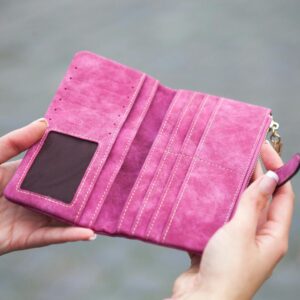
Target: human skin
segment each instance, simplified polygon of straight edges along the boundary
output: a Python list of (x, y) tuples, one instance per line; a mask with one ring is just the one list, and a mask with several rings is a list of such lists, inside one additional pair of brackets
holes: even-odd
[[(243, 193), (233, 218), (216, 232), (209, 241), (201, 257), (190, 253), (191, 265), (189, 269), (178, 277), (174, 284), (172, 299), (181, 300), (197, 300), (201, 299), (210, 300), (245, 300), (252, 299), (256, 292), (271, 275), (275, 267), (287, 252), (295, 196), (290, 181), (283, 185), (274, 192), (278, 178), (274, 172), (270, 171), (264, 175), (260, 161), (258, 162), (250, 185)], [(274, 170), (283, 164), (282, 160), (270, 144), (266, 141), (261, 148), (261, 158), (266, 170)]]
[(8, 201), (3, 195), (3, 190), (13, 175), (21, 160), (12, 161), (8, 161), (40, 140), (47, 127), (47, 121), (42, 118), (22, 128), (13, 131), (1, 137), (0, 138), (0, 255), (10, 252), (18, 250), (44, 246), (52, 244), (83, 240), (92, 240), (97, 237), (91, 229), (72, 226), (67, 225), (48, 216), (40, 214), (21, 206)]

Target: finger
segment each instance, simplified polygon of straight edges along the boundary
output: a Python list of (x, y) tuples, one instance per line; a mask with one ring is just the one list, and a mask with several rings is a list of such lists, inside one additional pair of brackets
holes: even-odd
[(15, 160), (17, 161), (12, 161), (4, 163), (5, 164), (0, 165), (0, 193), (1, 193), (12, 177), (21, 161), (22, 160)]
[(34, 247), (39, 247), (48, 245), (61, 243), (78, 241), (87, 240), (93, 240), (97, 237), (93, 230), (86, 228), (68, 226), (70, 227), (54, 227), (48, 226), (50, 227), (44, 227), (39, 229), (30, 236), (28, 240), (28, 244), (31, 248)]
[(279, 155), (268, 141), (264, 142), (261, 149), (261, 158), (264, 165), (267, 170), (274, 170), (282, 166), (283, 164), (283, 162), (280, 156)]
[[(294, 205), (294, 201), (295, 197), (291, 182), (288, 182), (283, 185), (277, 189), (273, 196), (273, 199), (270, 205), (267, 220), (273, 222), (277, 223), (276, 230), (277, 228), (277, 234), (281, 235), (285, 235), (285, 239), (288, 236), (290, 228), (293, 213)], [(271, 145), (265, 145), (264, 150), (262, 155), (263, 157), (264, 163), (267, 169), (273, 170), (282, 166), (283, 165), (283, 161)]]
[(235, 214), (232, 219), (232, 223), (237, 225), (237, 227), (242, 234), (248, 232), (252, 237), (256, 235), (256, 232), (260, 216), (263, 210), (267, 206), (268, 201), (275, 189), (278, 181), (278, 176), (274, 172), (270, 171), (265, 174), (253, 182), (243, 193), (240, 200)]
[[(263, 225), (266, 221), (270, 202), (268, 201), (265, 207), (261, 212), (258, 222), (258, 226), (257, 230), (259, 230)], [(260, 177), (264, 174), (263, 168), (262, 166), (263, 164), (260, 157), (259, 159), (253, 175), (252, 181), (254, 181)], [(262, 145), (261, 152), (263, 151), (263, 147)]]
[(37, 142), (43, 135), (47, 127), (47, 123), (46, 119), (42, 118), (35, 121), (24, 127), (15, 130), (1, 137), (0, 138), (0, 164), (8, 160), (22, 152)]
[(267, 220), (270, 204), (270, 200), (269, 200), (266, 205), (261, 212), (260, 216), (259, 217), (257, 229), (257, 231), (258, 233), (260, 229), (264, 226), (265, 226), (265, 224)]
[(254, 172), (250, 181), (251, 182), (255, 181), (257, 179), (263, 175), (263, 171), (261, 162), (259, 161), (261, 160), (258, 160), (256, 166), (254, 170)]
[[(260, 162), (260, 158), (257, 162), (253, 175), (250, 181), (250, 183), (254, 182), (255, 180), (259, 178), (264, 174), (261, 161)], [(269, 204), (268, 202), (261, 212), (259, 217), (258, 224), (258, 229), (266, 222), (266, 218), (268, 210), (268, 204)]]

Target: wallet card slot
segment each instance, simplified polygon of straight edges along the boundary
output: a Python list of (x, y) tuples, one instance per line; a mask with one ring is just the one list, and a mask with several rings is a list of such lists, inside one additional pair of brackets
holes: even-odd
[(101, 173), (98, 178), (94, 188), (93, 193), (88, 201), (89, 205), (85, 209), (81, 218), (80, 224), (91, 227), (95, 221), (104, 203), (112, 185), (121, 167), (138, 130), (152, 102), (158, 87), (159, 83), (151, 77), (147, 76), (127, 119), (119, 133)]
[[(195, 139), (195, 132), (197, 135), (199, 140), (206, 120), (205, 116), (213, 106), (213, 99), (208, 105), (209, 96), (198, 93), (194, 100), (193, 107), (191, 107), (195, 112), (187, 133), (186, 133), (180, 152), (167, 152), (165, 153), (174, 158), (175, 162), (169, 174), (167, 183), (163, 185), (158, 198), (159, 200), (155, 208), (151, 214), (151, 219), (147, 223), (145, 234), (148, 238), (151, 234), (152, 230), (154, 231), (154, 235), (157, 236), (156, 232), (161, 232), (162, 228), (159, 227), (163, 224), (162, 220), (165, 220), (167, 213), (170, 209), (170, 199), (175, 199), (177, 194), (177, 190), (180, 186), (186, 173), (188, 166), (193, 156), (184, 154), (187, 148), (191, 151), (195, 151), (196, 143), (191, 139)], [(156, 227), (156, 221), (159, 221)]]
[(196, 93), (187, 93), (180, 97), (180, 101), (184, 103), (184, 105), (173, 129), (165, 149), (162, 154), (160, 154), (161, 157), (155, 172), (142, 201), (131, 230), (131, 235), (144, 235), (154, 209), (161, 198), (161, 194), (164, 187), (167, 183), (168, 179), (171, 174), (174, 165), (176, 161), (176, 155), (170, 154), (171, 150), (176, 153), (180, 151), (186, 135), (188, 131), (194, 115), (196, 111), (198, 97)]
[(164, 191), (160, 204), (148, 229), (147, 234), (147, 238), (159, 241), (167, 221), (178, 196), (180, 190), (184, 184), (190, 165), (194, 158), (196, 150), (204, 137), (213, 115), (218, 105), (219, 99), (218, 97), (210, 95), (206, 95), (203, 105), (198, 111), (198, 115), (195, 119), (194, 128), (192, 127), (188, 137), (185, 142), (185, 146), (182, 150), (180, 155), (177, 159), (177, 163), (169, 182)]
[[(269, 117), (269, 112), (263, 107), (259, 107), (246, 103), (234, 100), (223, 98), (224, 100), (215, 117), (216, 121), (212, 124), (208, 135), (202, 147), (198, 149), (196, 155), (202, 159), (214, 162), (227, 168), (239, 170), (243, 162), (247, 161), (248, 156), (251, 151), (253, 145), (251, 141), (256, 138), (258, 132), (260, 132), (262, 124), (264, 123), (265, 116)], [(230, 151), (220, 151), (220, 149), (230, 149)], [(266, 136), (267, 132), (261, 134)]]
[[(197, 225), (197, 232), (203, 232), (203, 235), (197, 238), (198, 247), (204, 247), (209, 238), (228, 218), (228, 212), (232, 210), (232, 203), (236, 201), (238, 188), (244, 177), (242, 170), (242, 166), (248, 166), (249, 156), (252, 157), (253, 150), (257, 147), (257, 141), (262, 134), (262, 129), (265, 125), (266, 111), (263, 107), (260, 111), (256, 109), (249, 109), (248, 104), (241, 103), (227, 99), (221, 99), (212, 117), (201, 141), (197, 148), (195, 155), (171, 211), (163, 231), (160, 241), (164, 243), (182, 243), (181, 239), (175, 241), (175, 233), (178, 238), (181, 232), (180, 226), (185, 222), (187, 216), (196, 220), (203, 218)], [(238, 166), (229, 162), (231, 155), (231, 149), (236, 147), (236, 144), (246, 146), (240, 143), (240, 135), (231, 133), (231, 140), (226, 140), (228, 132), (233, 128), (236, 130), (241, 116), (244, 120), (252, 120), (252, 117), (257, 119), (255, 123), (256, 129), (248, 131), (246, 127), (241, 129), (247, 136), (247, 149), (241, 150), (238, 155)], [(190, 209), (191, 202), (196, 197), (202, 206), (201, 211), (196, 210), (192, 213)], [(190, 236), (194, 234), (195, 228), (186, 223), (185, 230), (185, 234)], [(225, 152), (219, 150), (225, 147), (230, 150)], [(230, 106), (231, 115), (227, 112)], [(243, 159), (241, 155), (248, 156)], [(184, 243), (194, 243), (194, 241), (186, 242)], [(217, 149), (216, 146), (220, 147), (222, 142), (222, 147)], [(202, 186), (207, 186), (204, 189), (200, 188)], [(204, 155), (209, 152), (210, 156)], [(207, 147), (211, 148), (207, 152)], [(207, 197), (202, 197), (204, 193)], [(207, 211), (212, 207), (212, 211)], [(196, 245), (186, 245), (189, 247)], [(197, 190), (199, 195), (196, 196)], [(214, 195), (213, 199), (210, 195)]]
[[(177, 210), (178, 206), (181, 201), (186, 189), (187, 184), (189, 180), (190, 175), (193, 170), (194, 166), (197, 161), (196, 157), (194, 156), (188, 168), (187, 172), (184, 176), (184, 179), (176, 196), (171, 204), (171, 208), (167, 217), (160, 236), (155, 236), (155, 238), (163, 242), (166, 238), (168, 232)], [(197, 151), (202, 148), (206, 138), (210, 131), (212, 125), (215, 121), (215, 117), (223, 102), (223, 98), (219, 99), (216, 99), (213, 104), (213, 110), (211, 110), (209, 114), (206, 115), (206, 122), (203, 123), (202, 132), (200, 140), (194, 152), (196, 156)]]
[(118, 220), (127, 198), (143, 163), (156, 136), (164, 119), (167, 110), (168, 110), (174, 96), (175, 92), (172, 90), (159, 85), (148, 111), (133, 141), (121, 168), (114, 181), (109, 193), (99, 214), (94, 226), (96, 230), (101, 230), (110, 233), (116, 231)]
[(239, 179), (239, 174), (234, 172), (233, 170), (225, 169), (220, 166), (211, 166), (210, 164), (195, 157), (193, 166), (187, 173), (187, 179), (185, 187), (179, 195), (175, 204), (176, 210), (172, 211), (171, 218), (171, 222), (167, 224), (164, 234), (160, 240), (161, 231), (153, 231), (149, 239), (155, 241), (175, 247), (182, 247), (186, 249), (204, 249), (206, 243), (216, 230), (223, 224), (227, 209), (234, 194), (234, 188)]
[[(144, 156), (144, 160), (136, 177), (128, 196), (119, 220), (118, 231), (129, 231), (135, 220), (141, 206), (149, 185), (157, 171), (160, 160), (169, 142), (172, 133), (176, 126), (178, 118), (181, 114), (186, 102), (190, 97), (191, 92), (183, 91), (177, 91), (167, 112), (164, 117), (163, 122), (155, 139), (150, 149)], [(158, 105), (156, 109), (160, 109)]]

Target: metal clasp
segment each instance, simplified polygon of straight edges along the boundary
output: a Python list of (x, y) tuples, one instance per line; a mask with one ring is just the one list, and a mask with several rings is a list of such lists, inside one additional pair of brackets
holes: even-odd
[(280, 127), (279, 123), (278, 123), (273, 120), (273, 116), (271, 116), (272, 120), (270, 125), (268, 133), (269, 132), (271, 132), (270, 137), (270, 141), (273, 147), (278, 154), (281, 155), (282, 151), (283, 143), (282, 144), (282, 139), (278, 131), (279, 127)]

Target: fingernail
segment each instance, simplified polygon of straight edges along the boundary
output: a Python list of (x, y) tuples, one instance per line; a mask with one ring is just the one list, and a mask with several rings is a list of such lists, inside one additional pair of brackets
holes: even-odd
[(48, 122), (46, 118), (42, 117), (43, 118), (40, 118), (32, 122), (33, 123), (43, 122), (44, 123), (48, 126)]
[(95, 240), (97, 238), (97, 234), (92, 235), (88, 240), (91, 241)]
[(268, 171), (263, 177), (259, 183), (259, 187), (262, 193), (266, 195), (271, 196), (273, 193), (279, 180), (278, 176), (275, 172), (271, 171)]

